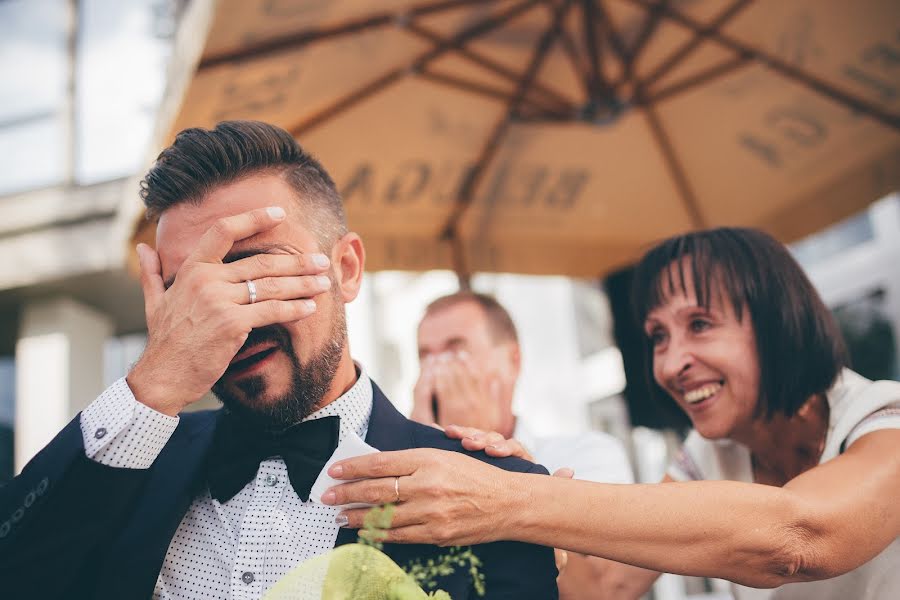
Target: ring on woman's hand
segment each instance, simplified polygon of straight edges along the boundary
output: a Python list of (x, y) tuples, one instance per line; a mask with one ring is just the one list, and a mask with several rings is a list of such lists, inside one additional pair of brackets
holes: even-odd
[(255, 283), (251, 280), (246, 280), (246, 284), (248, 289), (249, 295), (249, 304), (254, 304), (257, 300), (257, 289)]
[(395, 483), (394, 488), (395, 494), (395, 498), (394, 502), (396, 503), (400, 503), (401, 501), (399, 487), (399, 477), (395, 477)]

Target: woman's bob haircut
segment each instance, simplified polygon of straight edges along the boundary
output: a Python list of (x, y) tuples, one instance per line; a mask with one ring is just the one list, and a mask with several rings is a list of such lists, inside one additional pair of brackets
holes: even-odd
[[(689, 269), (697, 303), (707, 310), (713, 300), (730, 303), (739, 321), (748, 313), (755, 336), (760, 372), (760, 395), (755, 416), (770, 419), (779, 412), (790, 418), (811, 395), (824, 393), (833, 385), (847, 361), (845, 346), (835, 321), (799, 265), (784, 245), (762, 231), (745, 228), (717, 228), (671, 237), (649, 250), (636, 267), (632, 291), (637, 323), (641, 330), (649, 313), (666, 302), (672, 294), (687, 294), (685, 271)], [(661, 401), (675, 403), (654, 381), (652, 373), (653, 349), (649, 339), (645, 338), (645, 361), (650, 387)]]

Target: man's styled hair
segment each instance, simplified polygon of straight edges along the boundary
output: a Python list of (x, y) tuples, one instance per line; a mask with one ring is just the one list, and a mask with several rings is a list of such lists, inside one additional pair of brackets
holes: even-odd
[(341, 198), (331, 177), (315, 158), (303, 150), (288, 132), (276, 126), (257, 121), (222, 121), (213, 129), (191, 128), (181, 131), (171, 146), (163, 150), (141, 183), (140, 195), (147, 209), (147, 218), (155, 220), (170, 207), (183, 203), (200, 204), (205, 196), (216, 188), (256, 175), (271, 173), (282, 177), (295, 191), (298, 200), (311, 215), (309, 225), (323, 246), (327, 248), (348, 231)]
[[(791, 417), (811, 395), (824, 393), (830, 388), (848, 361), (844, 343), (834, 318), (799, 265), (784, 245), (762, 231), (745, 228), (719, 228), (676, 236), (664, 241), (649, 251), (636, 267), (633, 283), (632, 300), (638, 325), (642, 331), (647, 315), (674, 293), (687, 293), (684, 271), (689, 270), (698, 304), (708, 309), (713, 299), (730, 303), (740, 321), (748, 311), (755, 337), (760, 373), (758, 415), (769, 419), (777, 413)], [(650, 389), (666, 403), (675, 403), (654, 381), (652, 373), (653, 347), (645, 336), (645, 361)]]
[(462, 291), (443, 296), (431, 302), (426, 308), (424, 317), (426, 317), (440, 311), (465, 302), (472, 302), (482, 309), (487, 319), (489, 327), (489, 332), (493, 341), (498, 344), (508, 342), (518, 343), (518, 337), (515, 325), (507, 310), (492, 296), (471, 291)]

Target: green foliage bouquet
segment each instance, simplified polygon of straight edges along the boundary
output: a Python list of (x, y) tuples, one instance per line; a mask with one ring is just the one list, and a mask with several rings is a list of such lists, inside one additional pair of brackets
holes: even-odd
[(438, 559), (431, 559), (424, 563), (417, 561), (404, 570), (381, 551), (381, 541), (393, 515), (393, 505), (370, 510), (364, 529), (360, 532), (359, 543), (345, 545), (305, 562), (289, 572), (264, 595), (264, 600), (453, 600), (448, 593), (436, 589), (436, 578), (451, 574), (458, 568), (466, 568), (472, 576), (474, 586), (479, 595), (484, 595), (484, 577), (478, 570), (480, 562), (470, 549), (452, 548)]

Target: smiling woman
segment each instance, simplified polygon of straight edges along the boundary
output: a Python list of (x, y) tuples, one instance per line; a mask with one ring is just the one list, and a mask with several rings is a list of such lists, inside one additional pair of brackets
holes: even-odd
[[(720, 458), (722, 444), (708, 446), (699, 440), (727, 440), (731, 457), (739, 448), (748, 449), (753, 481), (781, 486), (818, 463), (823, 453), (833, 404), (828, 398), (837, 394), (850, 372), (835, 386), (848, 359), (836, 323), (804, 273), (782, 245), (762, 232), (746, 229), (721, 229), (673, 238), (650, 251), (637, 268), (633, 293), (637, 320), (642, 323), (649, 343), (645, 345), (652, 389), (660, 402), (674, 402), (691, 420), (694, 430), (668, 474), (674, 479), (705, 479), (697, 463)], [(717, 479), (742, 479), (740, 460), (726, 473), (717, 472)]]
[[(598, 596), (640, 597), (660, 572), (723, 578), (735, 582), (735, 598), (758, 598), (761, 593), (741, 586), (780, 588), (772, 596), (780, 599), (837, 598), (881, 599), (900, 597), (900, 514), (895, 507), (900, 481), (900, 382), (866, 380), (846, 367), (843, 343), (831, 315), (786, 247), (756, 230), (725, 228), (680, 235), (658, 245), (643, 258), (635, 274), (634, 305), (645, 332), (648, 373), (657, 396), (686, 412), (694, 428), (661, 485), (609, 485), (499, 473), (463, 457), (444, 457), (433, 451), (389, 453), (337, 463), (331, 474), (342, 479), (375, 478), (339, 486), (326, 498), (337, 505), (356, 500), (392, 502), (395, 482), (402, 491), (389, 540), (462, 544), (499, 539), (530, 541), (614, 560), (596, 586)], [(522, 453), (518, 443), (449, 429), (469, 449), (499, 456)], [(348, 525), (359, 523), (359, 511), (347, 512)]]
[[(791, 417), (810, 397), (825, 392), (834, 382), (847, 361), (843, 341), (832, 316), (797, 263), (780, 243), (760, 231), (745, 229), (721, 229), (672, 238), (647, 253), (635, 273), (633, 296), (637, 321), (643, 325), (651, 343), (646, 346), (655, 394), (661, 402), (673, 400), (690, 415), (693, 403), (684, 395), (708, 383), (722, 383), (724, 389), (738, 395), (756, 416), (772, 417), (778, 413)], [(726, 381), (710, 362), (729, 370), (732, 378)], [(693, 368), (683, 360), (698, 359)], [(704, 399), (695, 395), (689, 396), (696, 402)]]

